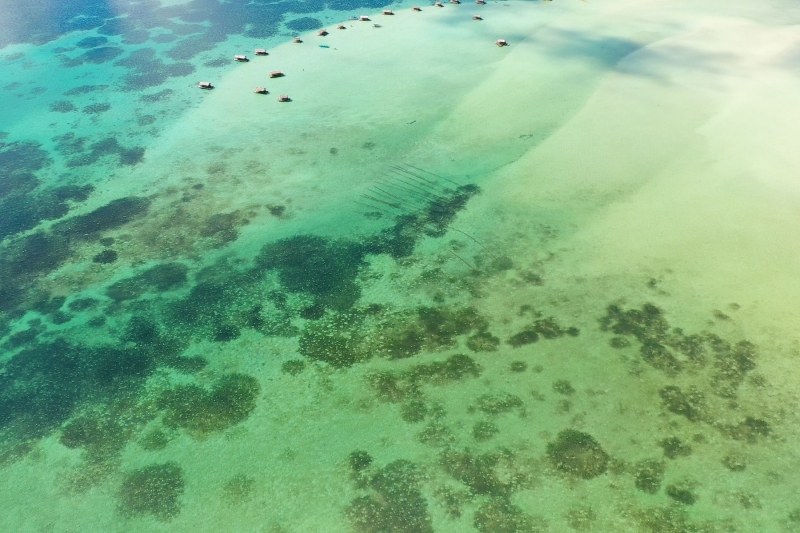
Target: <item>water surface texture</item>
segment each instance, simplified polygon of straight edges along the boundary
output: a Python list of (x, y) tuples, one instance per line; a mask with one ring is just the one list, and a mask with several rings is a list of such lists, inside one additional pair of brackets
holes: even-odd
[(707, 533), (800, 531), (799, 441), (800, 271), (800, 6), (791, 0), (559, 0), (420, 5), (373, 0), (308, 1), (106, 0), (0, 2), (0, 502), (0, 530), (17, 532), (490, 533)]

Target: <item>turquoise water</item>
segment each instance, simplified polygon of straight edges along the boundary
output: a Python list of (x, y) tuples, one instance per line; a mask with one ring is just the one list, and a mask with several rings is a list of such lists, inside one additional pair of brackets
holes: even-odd
[[(417, 533), (797, 531), (800, 527), (797, 491), (796, 296), (796, 150), (797, 29), (789, 3), (659, 2), (515, 2), (410, 10), (411, 3), (390, 4), (396, 15), (381, 17), (382, 2), (230, 2), (190, 1), (0, 3), (0, 487), (3, 531), (191, 531)], [(348, 19), (369, 12), (380, 27)], [(201, 79), (216, 85), (210, 92), (196, 88)], [(502, 35), (512, 46), (493, 46)]]

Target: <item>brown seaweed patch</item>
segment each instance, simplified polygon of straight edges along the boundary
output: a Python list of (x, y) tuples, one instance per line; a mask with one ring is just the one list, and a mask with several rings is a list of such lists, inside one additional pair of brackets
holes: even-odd
[(685, 391), (676, 386), (668, 386), (661, 389), (659, 392), (663, 404), (666, 409), (671, 412), (683, 416), (693, 422), (701, 420), (704, 415), (706, 404), (704, 395), (698, 390), (692, 387)]
[(107, 417), (89, 416), (84, 415), (72, 420), (62, 428), (60, 442), (68, 448), (80, 448), (84, 450), (86, 458), (91, 462), (102, 462), (115, 456), (125, 445), (130, 437), (130, 431), (126, 431), (117, 421)]
[(65, 100), (60, 100), (55, 102), (51, 103), (49, 107), (50, 111), (60, 113), (68, 113), (72, 112), (76, 110), (76, 106), (72, 102)]
[(69, 68), (80, 66), (86, 63), (97, 64), (101, 64), (112, 60), (116, 58), (124, 52), (124, 49), (119, 47), (107, 46), (101, 47), (93, 48), (74, 58), (65, 61), (64, 65)]
[(500, 430), (497, 425), (489, 421), (478, 421), (473, 426), (472, 431), (472, 435), (475, 440), (479, 442), (484, 442), (489, 440), (498, 434)]
[(142, 147), (127, 148), (121, 145), (117, 139), (112, 136), (89, 145), (88, 149), (89, 151), (76, 156), (67, 161), (67, 166), (73, 168), (91, 165), (95, 163), (105, 156), (117, 156), (119, 166), (132, 166), (136, 165), (142, 161), (144, 157), (145, 149)]
[(665, 456), (670, 459), (674, 459), (691, 455), (692, 451), (692, 447), (677, 437), (670, 437), (660, 440), (658, 444), (662, 449)]
[(397, 460), (388, 464), (370, 476), (368, 486), (375, 493), (355, 498), (346, 509), (346, 514), (355, 530), (361, 533), (386, 533), (390, 532), (419, 533), (433, 533), (433, 528), (426, 501), (419, 488), (420, 476), (415, 465), (407, 460)]
[(238, 210), (230, 213), (218, 213), (211, 216), (204, 221), (200, 229), (200, 235), (214, 240), (216, 246), (221, 246), (234, 241), (239, 237), (239, 232), (238, 228), (249, 223), (249, 220), (242, 215)]
[(118, 258), (118, 253), (113, 250), (105, 250), (93, 256), (92, 261), (95, 263), (103, 264), (107, 264), (115, 262)]
[(260, 393), (261, 387), (255, 378), (242, 374), (229, 374), (218, 379), (209, 391), (197, 385), (182, 385), (164, 392), (159, 401), (159, 407), (165, 411), (164, 420), (168, 426), (184, 428), (198, 437), (212, 432), (224, 430), (245, 420), (255, 408), (257, 398)]
[(63, 93), (65, 97), (66, 96), (70, 96), (86, 94), (92, 92), (105, 90), (110, 86), (106, 85), (82, 85), (69, 90)]
[(512, 492), (522, 487), (529, 478), (515, 466), (513, 455), (507, 451), (473, 454), (466, 451), (450, 450), (443, 451), (439, 459), (439, 464), (447, 474), (467, 486), (472, 495), (487, 495), (504, 498), (510, 496)]
[(591, 479), (607, 472), (610, 457), (596, 440), (589, 434), (570, 429), (566, 429), (560, 432), (555, 440), (547, 444), (547, 455), (552, 465), (561, 472), (583, 479)]
[(140, 96), (139, 100), (146, 103), (152, 103), (167, 100), (173, 95), (174, 91), (171, 89), (164, 89), (155, 93), (147, 94)]
[(481, 533), (537, 533), (547, 531), (547, 526), (543, 519), (533, 517), (524, 513), (520, 507), (511, 503), (506, 498), (496, 497), (482, 503), (475, 513), (473, 520), (474, 527)]
[(299, 352), (307, 358), (327, 363), (335, 367), (344, 368), (370, 359), (372, 355), (359, 332), (359, 321), (358, 317), (348, 315), (334, 314), (320, 321), (309, 323), (300, 335), (299, 344)]
[(638, 490), (650, 494), (654, 494), (659, 491), (666, 471), (665, 465), (662, 461), (652, 460), (646, 460), (636, 463), (634, 471), (635, 481), (635, 485)]
[(151, 515), (161, 521), (169, 521), (180, 513), (181, 505), (180, 499), (185, 490), (185, 483), (182, 469), (177, 463), (169, 462), (158, 464), (153, 464), (128, 473), (122, 484), (118, 493), (118, 509), (121, 514), (129, 517)]
[(111, 105), (107, 103), (94, 103), (96, 104), (91, 104), (84, 107), (81, 111), (85, 114), (99, 114), (104, 113), (111, 109)]
[(237, 505), (247, 502), (254, 496), (256, 485), (256, 480), (252, 477), (241, 473), (233, 476), (227, 480), (223, 486), (223, 498), (228, 504)]
[(195, 71), (195, 67), (189, 62), (166, 63), (156, 57), (156, 50), (152, 48), (141, 48), (132, 52), (126, 57), (116, 62), (116, 65), (126, 67), (130, 71), (123, 77), (124, 90), (130, 91), (141, 90), (160, 85), (171, 77), (180, 77), (189, 75)]
[(179, 287), (187, 281), (188, 267), (181, 263), (164, 263), (152, 267), (133, 277), (117, 281), (106, 289), (106, 295), (116, 301), (122, 301), (136, 299), (148, 292), (166, 292)]
[(381, 400), (389, 402), (401, 402), (407, 399), (418, 395), (421, 386), (425, 384), (442, 385), (470, 378), (478, 378), (483, 370), (471, 357), (461, 354), (455, 354), (442, 361), (437, 361), (425, 364), (414, 365), (409, 370), (402, 372), (385, 372), (374, 374), (368, 379)]
[(508, 393), (492, 393), (479, 396), (473, 409), (477, 409), (483, 413), (491, 416), (495, 416), (507, 413), (513, 411), (518, 411), (520, 415), (524, 414), (524, 402), (518, 396)]

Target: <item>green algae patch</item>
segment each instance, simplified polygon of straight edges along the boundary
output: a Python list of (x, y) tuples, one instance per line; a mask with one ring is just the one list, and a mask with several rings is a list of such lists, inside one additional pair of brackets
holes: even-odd
[(168, 521), (178, 515), (181, 509), (181, 498), (185, 489), (185, 483), (182, 469), (177, 463), (168, 462), (159, 464), (153, 464), (133, 471), (127, 474), (117, 494), (119, 512), (124, 516), (128, 517), (145, 516), (150, 515), (161, 521)]
[(255, 408), (257, 398), (262, 389), (255, 378), (242, 374), (228, 374), (218, 379), (210, 391), (197, 385), (182, 385), (164, 392), (158, 403), (159, 407), (164, 410), (164, 421), (167, 426), (183, 428), (199, 437), (213, 432), (225, 430), (245, 420)]
[(547, 456), (553, 466), (558, 470), (566, 474), (583, 479), (591, 479), (606, 472), (610, 461), (610, 457), (596, 440), (589, 434), (570, 429), (566, 429), (560, 432), (555, 440), (547, 444)]

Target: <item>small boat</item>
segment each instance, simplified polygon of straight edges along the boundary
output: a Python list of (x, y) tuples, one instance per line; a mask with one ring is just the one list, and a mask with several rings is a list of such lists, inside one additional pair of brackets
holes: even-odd
[(374, 22), (373, 27), (378, 28), (383, 27), (380, 24), (376, 23), (375, 24)]
[(504, 39), (498, 39), (495, 44), (500, 47), (508, 46), (508, 44), (506, 40)]
[(265, 49), (255, 49), (254, 54), (257, 55), (265, 56), (269, 54), (268, 53)]
[(291, 100), (289, 96), (287, 95), (280, 95), (278, 99), (279, 102), (290, 102)]
[(301, 43), (303, 42), (301, 38), (299, 37), (294, 37), (293, 40), (294, 43)]
[(443, 3), (440, 1), (436, 1), (434, 5), (436, 7), (443, 7)]
[(461, 3), (460, 0), (449, 0), (450, 3), (455, 4), (459, 4)]
[(255, 93), (260, 94), (268, 94), (268, 92), (266, 88), (262, 87), (256, 87), (254, 91)]
[(204, 81), (202, 81), (198, 83), (198, 88), (203, 89), (209, 90), (214, 88), (214, 86), (210, 82)]
[(360, 21), (369, 21), (371, 20), (368, 16), (364, 15), (360, 15), (358, 19)]
[(282, 71), (278, 70), (274, 71), (271, 71), (269, 75), (271, 77), (269, 78), (274, 78), (283, 77), (284, 75), (284, 73)]
[(417, 6), (416, 6), (412, 7), (413, 12), (414, 11), (418, 11), (418, 12), (422, 11), (421, 7)]
[(346, 26), (342, 24), (339, 24), (337, 27), (337, 29), (342, 30), (346, 29)]
[(485, 5), (486, 3), (486, 1), (484, 0), (475, 0), (475, 3), (481, 5)]
[(386, 9), (382, 11), (383, 16), (384, 15), (394, 15), (394, 14), (393, 10), (389, 9)]
[(317, 32), (318, 37), (319, 36), (326, 36), (330, 33), (325, 29), (322, 29)]
[(483, 20), (481, 16), (479, 15), (473, 15), (472, 19), (475, 20), (479, 20), (477, 21)]
[(250, 60), (244, 55), (235, 55), (234, 58), (235, 61), (240, 62), (247, 62)]
[(324, 48), (330, 48), (330, 46), (325, 44), (320, 44), (319, 47)]

